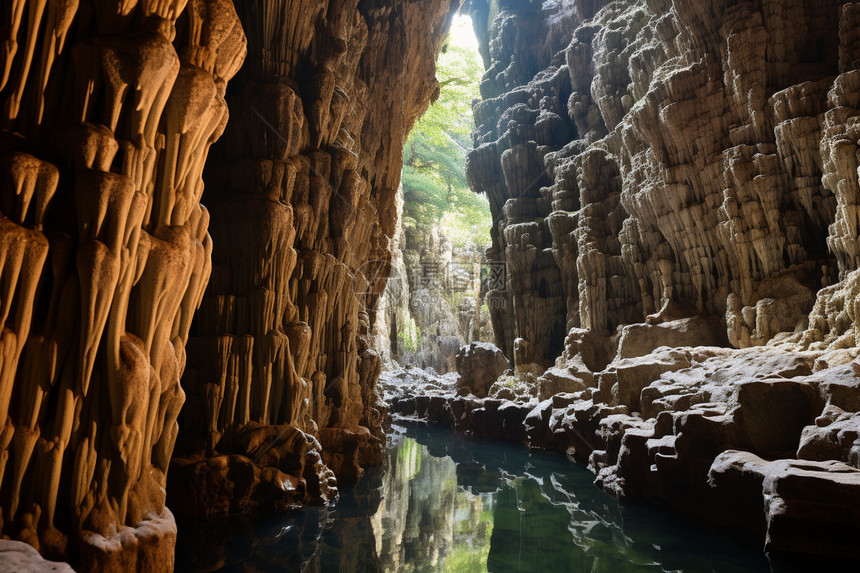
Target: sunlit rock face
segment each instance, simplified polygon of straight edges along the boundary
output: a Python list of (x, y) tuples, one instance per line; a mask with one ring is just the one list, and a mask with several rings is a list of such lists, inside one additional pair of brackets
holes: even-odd
[(0, 273), (3, 332), (0, 344), (0, 500), (3, 535), (26, 541), (51, 558), (74, 559), (81, 570), (171, 569), (176, 529), (171, 512), (165, 508), (165, 477), (177, 432), (177, 416), (186, 398), (180, 385), (190, 324), (210, 276), (212, 243), (208, 230), (209, 212), (199, 204), (204, 185), (201, 175), (210, 145), (222, 135), (229, 115), (224, 97), (227, 84), (243, 63), (247, 41), (231, 1), (51, 2), (22, 0), (3, 4), (0, 49), (0, 91), (2, 131), (0, 138)]
[[(365, 340), (387, 272), (403, 137), (437, 91), (433, 65), (458, 1), (424, 0), (403, 5), (371, 0), (174, 1), (14, 0), (0, 8), (0, 213), (0, 314), (4, 326), (0, 343), (0, 520), (3, 535), (29, 542), (48, 557), (70, 559), (82, 570), (170, 570), (177, 526), (165, 504), (165, 485), (183, 403), (180, 475), (207, 476), (213, 488), (182, 506), (217, 513), (226, 506), (246, 510), (243, 494), (284, 504), (335, 497), (333, 469), (346, 477), (360, 476), (359, 462), (379, 459), (380, 416), (373, 393), (380, 362)], [(240, 495), (229, 488), (240, 482), (247, 489)]]
[[(377, 319), (374, 325), (374, 346), (383, 361), (383, 368), (396, 369), (398, 364), (406, 364), (419, 368), (430, 368), (441, 375), (456, 370), (456, 356), (462, 345), (481, 340), (492, 340), (493, 335), (488, 313), (483, 304), (480, 276), (481, 247), (454, 247), (442, 228), (419, 225), (404, 227), (400, 220), (392, 246), (392, 256), (389, 277), (377, 307)], [(397, 202), (402, 205), (402, 193)]]

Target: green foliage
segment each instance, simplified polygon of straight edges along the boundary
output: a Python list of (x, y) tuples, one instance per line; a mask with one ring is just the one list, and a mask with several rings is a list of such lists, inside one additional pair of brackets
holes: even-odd
[(474, 123), (471, 107), (472, 99), (479, 99), (479, 82), (483, 71), (479, 53), (460, 39), (464, 36), (462, 27), (471, 25), (468, 18), (458, 17), (453, 26), (458, 27), (449, 39), (437, 63), (437, 78), (440, 83), (440, 93), (438, 98), (412, 130), (403, 149), (404, 165), (402, 177), (404, 198), (404, 221), (423, 225), (438, 225), (458, 248), (470, 243), (484, 245), (489, 244), (489, 229), (492, 223), (487, 198), (470, 192), (465, 175), (466, 155), (472, 146), (470, 136)]
[(421, 337), (420, 329), (414, 319), (410, 316), (402, 331), (397, 334), (402, 351), (409, 352), (414, 352), (419, 348)]
[(396, 475), (403, 475), (403, 480), (408, 482), (414, 478), (420, 470), (422, 455), (422, 447), (417, 441), (412, 438), (405, 438), (397, 453), (397, 462)]

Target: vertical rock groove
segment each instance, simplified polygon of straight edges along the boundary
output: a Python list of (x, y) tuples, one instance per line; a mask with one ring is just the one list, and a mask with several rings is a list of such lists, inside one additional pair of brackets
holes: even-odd
[(371, 344), (376, 308), (387, 278), (397, 214), (395, 199), (400, 176), (402, 143), (410, 127), (438, 92), (434, 63), (459, 2), (432, 0), (410, 3), (346, 0), (325, 2), (258, 0), (244, 2), (237, 8), (248, 37), (248, 63), (232, 82), (227, 97), (233, 119), (223, 139), (214, 148), (206, 172), (214, 249), (212, 278), (193, 326), (183, 384), (188, 398), (180, 419), (181, 432), (168, 490), (171, 507), (186, 516), (286, 507), (297, 502), (327, 502), (337, 497), (334, 477), (349, 481), (362, 476), (362, 464), (382, 461), (384, 409), (374, 390), (382, 362)]
[(473, 0), (471, 6), (487, 67), (475, 113), (474, 149), (466, 166), (471, 188), (489, 194), (495, 227), (490, 258), (506, 267), (507, 282), (489, 293), (497, 344), (514, 361), (519, 394), (500, 407), (500, 378), (483, 401), (457, 396), (448, 401), (400, 399), (396, 407), (490, 436), (503, 436), (570, 452), (586, 459), (598, 485), (620, 497), (648, 497), (760, 540), (769, 554), (807, 559), (860, 557), (855, 545), (860, 472), (857, 437), (860, 384), (858, 312), (858, 106), (857, 3), (840, 0), (568, 0)]

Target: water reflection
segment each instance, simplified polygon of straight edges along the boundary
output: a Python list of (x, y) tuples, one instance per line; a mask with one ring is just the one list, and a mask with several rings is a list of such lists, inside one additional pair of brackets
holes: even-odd
[(493, 520), (491, 495), (474, 495), (458, 486), (457, 467), (453, 459), (447, 456), (432, 456), (426, 446), (419, 444), (413, 437), (402, 437), (390, 453), (388, 472), (382, 486), (382, 500), (378, 510), (370, 519), (377, 542), (377, 551), (383, 570), (425, 572), (448, 571), (486, 571), (486, 563)]
[(680, 524), (677, 517), (664, 515), (651, 508), (622, 507), (593, 486), (591, 474), (560, 456), (531, 453), (517, 445), (469, 440), (437, 428), (413, 425), (397, 427), (384, 469), (370, 473), (332, 509), (312, 508), (274, 519), (251, 521), (234, 519), (224, 523), (180, 524), (177, 571), (188, 571), (435, 572), (590, 571), (767, 571), (767, 561), (759, 552), (718, 535)]

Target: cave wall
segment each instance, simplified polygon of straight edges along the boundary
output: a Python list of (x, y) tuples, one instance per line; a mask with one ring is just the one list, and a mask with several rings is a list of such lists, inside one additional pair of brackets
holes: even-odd
[[(860, 3), (838, 1), (784, 0), (720, 1), (489, 0), (471, 2), (487, 65), (466, 174), (474, 190), (488, 193), (494, 220), (492, 258), (507, 267), (506, 283), (488, 294), (497, 343), (514, 360), (516, 373), (505, 402), (453, 396), (394, 401), (394, 410), (448, 423), (479, 436), (508, 438), (573, 454), (588, 463), (596, 484), (617, 497), (655, 500), (759, 542), (768, 555), (808, 569), (846, 567), (826, 560), (860, 559), (856, 544), (860, 487), (860, 343), (858, 325), (858, 136), (856, 129), (860, 90), (856, 29)], [(489, 393), (501, 398), (502, 376)]]
[[(380, 363), (365, 341), (387, 273), (403, 137), (437, 92), (434, 62), (459, 1), (295, 0), (232, 2), (228, 0), (14, 0), (0, 5), (0, 213), (0, 313), (4, 330), (0, 344), (0, 523), (3, 535), (28, 542), (50, 557), (71, 560), (82, 570), (170, 570), (177, 526), (165, 503), (165, 487), (183, 403), (180, 469), (195, 469), (189, 458), (216, 461), (198, 469), (197, 478), (213, 478), (213, 513), (247, 509), (239, 493), (225, 488), (216, 446), (229, 428), (226, 449), (252, 483), (279, 484), (281, 502), (325, 499), (335, 495), (333, 475), (320, 458), (320, 441), (329, 448), (328, 465), (352, 477), (360, 474), (359, 462), (377, 458), (381, 420), (372, 393)], [(211, 210), (201, 205), (205, 178)], [(199, 510), (194, 498), (180, 509)]]
[(185, 398), (180, 382), (191, 319), (210, 276), (212, 242), (207, 232), (210, 213), (199, 203), (203, 191), (202, 170), (211, 144), (222, 135), (229, 115), (224, 98), (226, 85), (244, 62), (246, 39), (231, 1), (168, 2), (15, 1), (3, 3), (0, 91), (2, 106), (0, 217), (3, 334), (0, 372), (0, 500), (3, 534), (30, 543), (51, 557), (75, 559), (83, 569), (172, 567), (176, 527), (164, 497), (165, 477), (177, 432), (176, 418)]
[[(378, 306), (378, 317), (374, 326), (374, 346), (386, 367), (395, 368), (405, 365), (421, 369), (430, 368), (437, 373), (443, 374), (456, 371), (456, 355), (462, 345), (481, 340), (492, 340), (493, 336), (488, 312), (482, 306), (481, 278), (480, 273), (482, 246), (457, 247), (438, 225), (403, 225), (401, 221), (392, 245), (392, 262), (388, 280)], [(402, 192), (397, 201), (402, 204)]]
[[(234, 80), (226, 97), (234, 118), (206, 167), (214, 249), (212, 277), (192, 330), (183, 385), (189, 398), (180, 420), (181, 432), (169, 490), (182, 514), (196, 515), (289, 505), (298, 501), (331, 501), (336, 495), (329, 469), (340, 479), (359, 479), (363, 463), (382, 461), (384, 411), (373, 390), (383, 362), (372, 346), (377, 306), (389, 273), (398, 214), (396, 204), (403, 141), (411, 126), (438, 93), (434, 63), (460, 1), (427, 0), (408, 4), (351, 0), (290, 2), (264, 1), (244, 2), (237, 8), (248, 37), (248, 63)], [(213, 507), (211, 493), (196, 486), (203, 474), (220, 489), (245, 490), (245, 498)]]
[(571, 327), (611, 336), (619, 325), (696, 314), (717, 319), (730, 344), (739, 347), (767, 344), (778, 334), (801, 349), (856, 345), (855, 308), (858, 182), (853, 124), (857, 103), (856, 3), (837, 1), (754, 1), (638, 2), (590, 0), (513, 2), (494, 0), (471, 3), (488, 69), (481, 85), (482, 101), (475, 106), (477, 128), (467, 170), (472, 189), (489, 194), (494, 220), (492, 257), (507, 264), (507, 285), (491, 293), (497, 344), (520, 363), (553, 364)]

